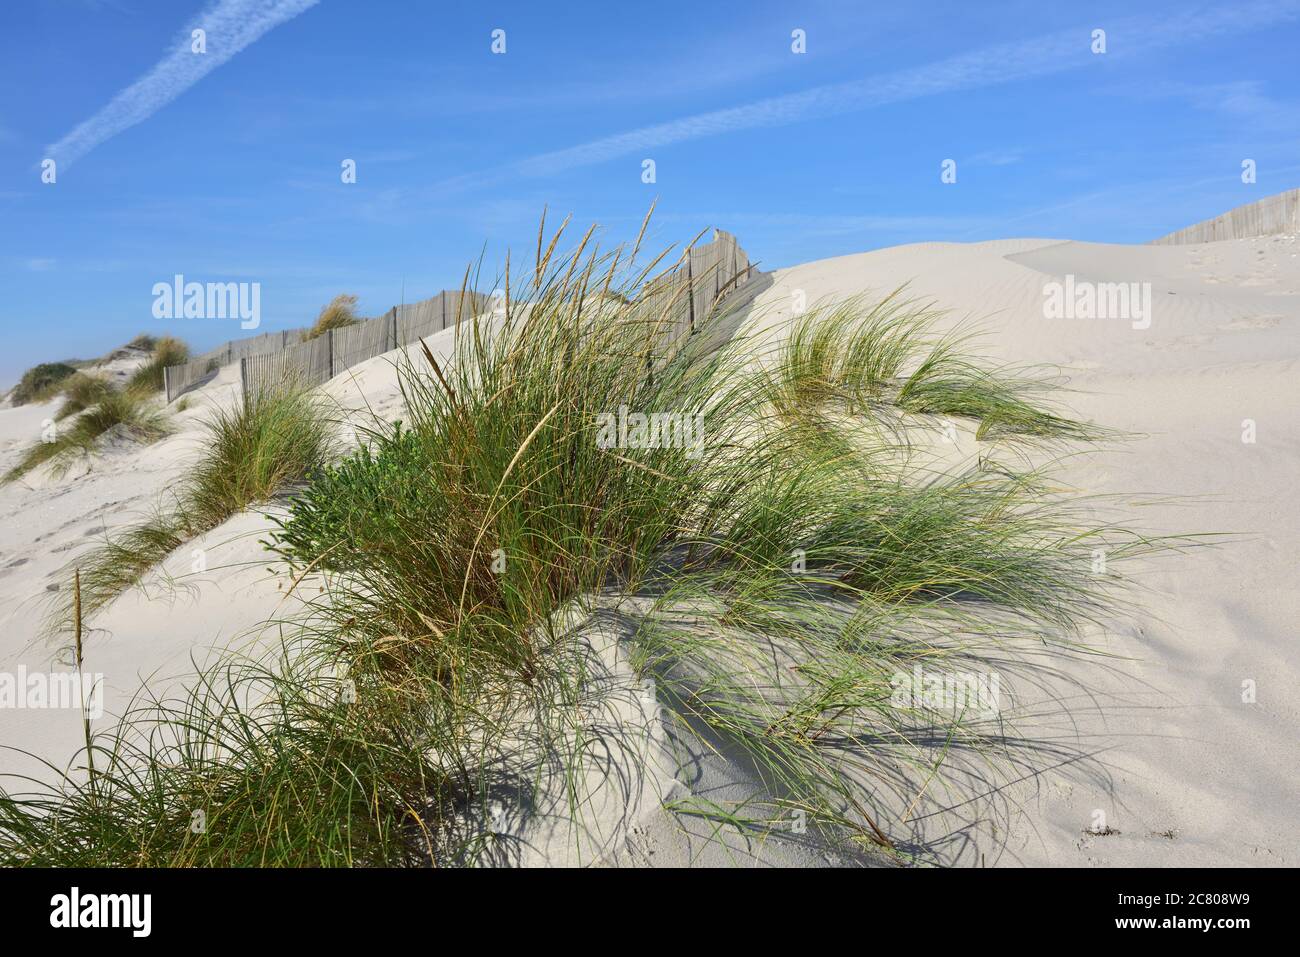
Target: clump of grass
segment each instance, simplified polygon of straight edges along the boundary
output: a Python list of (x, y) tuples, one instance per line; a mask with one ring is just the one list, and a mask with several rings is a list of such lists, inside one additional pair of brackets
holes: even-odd
[[(1054, 494), (1040, 477), (992, 464), (938, 479), (914, 467), (880, 428), (870, 444), (822, 441), (820, 432), (951, 405), (946, 398), (922, 401), (921, 380), (899, 401), (928, 318), (912, 307), (845, 308), (834, 336), (807, 326), (774, 368), (756, 370), (744, 339), (707, 348), (717, 313), (682, 340), (676, 302), (636, 294), (651, 265), (632, 268), (638, 249), (600, 257), (586, 245), (557, 258), (539, 235), (535, 269), (511, 286), (502, 316), (459, 324), (454, 362), (401, 366), (406, 422), (373, 425), (367, 445), (335, 467), (317, 472), (269, 544), (294, 569), (323, 571), (327, 586), (299, 621), (298, 646), (274, 673), (256, 672), (268, 691), (250, 695), (210, 678), (179, 704), (118, 727), (104, 738), (110, 788), (95, 793), (70, 776), (56, 792), (0, 798), (0, 856), (22, 864), (406, 863), (464, 858), (437, 853), (451, 795), (482, 804), (506, 776), (543, 757), (570, 778), (581, 758), (566, 735), (584, 726), (591, 676), (577, 665), (582, 632), (554, 625), (563, 610), (611, 607), (635, 624), (627, 639), (638, 667), (655, 676), (672, 719), (737, 749), (759, 772), (767, 792), (743, 810), (683, 801), (676, 810), (748, 828), (755, 810), (805, 812), (813, 824), (858, 845), (897, 855), (924, 794), (944, 796), (1012, 746), (1001, 723), (898, 705), (890, 692), (895, 676), (923, 662), (927, 668), (973, 666), (991, 649), (1060, 647), (1112, 610), (1114, 579), (1093, 576), (1090, 549), (1103, 542), (1114, 560), (1160, 545), (1090, 521), (1080, 504)], [(808, 430), (797, 413), (806, 399), (844, 403), (847, 419)], [(194, 838), (180, 825), (193, 807), (227, 807), (222, 828)], [(648, 441), (647, 422), (680, 423), (700, 422), (702, 441)], [(248, 461), (247, 428), (225, 428), (210, 461)], [(325, 673), (346, 672), (364, 706), (338, 714)], [(213, 501), (233, 501), (230, 481), (210, 478)], [(654, 418), (609, 429), (626, 411)], [(139, 736), (162, 723), (171, 742)], [(585, 800), (574, 787), (571, 813), (580, 819)]]
[(78, 372), (62, 381), (61, 391), (65, 399), (55, 416), (55, 421), (60, 421), (97, 404), (114, 391), (112, 383), (102, 376), (82, 372)]
[(154, 393), (162, 390), (164, 386), (164, 368), (182, 364), (190, 359), (190, 350), (185, 343), (173, 337), (165, 336), (154, 340), (151, 357), (133, 373), (127, 384), (126, 390), (145, 393)]
[(316, 338), (331, 330), (352, 325), (358, 322), (355, 312), (358, 296), (349, 294), (339, 294), (321, 309), (317, 319), (311, 327), (301, 334), (301, 340), (305, 342)]
[(15, 406), (36, 402), (48, 401), (56, 395), (62, 383), (77, 371), (76, 367), (68, 363), (61, 362), (41, 363), (27, 370), (9, 393), (10, 402)]
[(253, 662), (230, 662), (202, 677), (197, 687), (179, 700), (144, 700), (129, 708), (126, 722), (97, 736), (83, 754), (95, 768), (95, 782), (47, 764), (57, 783), (52, 790), (0, 797), (0, 866), (30, 866), (55, 862), (84, 867), (316, 867), (409, 865), (434, 861), (437, 835), (421, 829), (418, 821), (444, 800), (445, 778), (433, 758), (442, 744), (416, 721), (389, 719), (401, 711), (400, 696), (384, 685), (361, 686), (354, 698), (339, 679), (313, 669), (314, 662), (301, 658), (291, 668), (269, 668)]
[[(332, 455), (334, 424), (321, 398), (290, 382), (257, 393), (233, 409), (217, 409), (204, 425), (207, 435), (201, 455), (177, 487), (171, 489), (169, 501), (142, 523), (106, 534), (105, 541), (73, 561), (82, 573), (84, 614), (91, 616), (127, 589), (140, 583), (147, 573), (183, 543), (204, 533), (251, 505), (269, 500), (274, 494), (326, 465)], [(56, 601), (46, 626), (52, 633), (66, 629), (70, 621), (71, 607), (64, 598)]]
[[(81, 576), (81, 596), (83, 613), (88, 616), (106, 605), (126, 590), (141, 583), (147, 573), (185, 541), (188, 531), (183, 521), (159, 508), (146, 520), (128, 528), (104, 535), (103, 540), (76, 562), (75, 569)], [(54, 606), (55, 610), (46, 625), (48, 631), (66, 631), (72, 628), (74, 609), (69, 599), (61, 599)]]
[(186, 481), (180, 507), (188, 522), (199, 531), (211, 528), (254, 503), (261, 502), (323, 467), (332, 457), (334, 421), (322, 397), (308, 389), (291, 384), (260, 390), (232, 409), (216, 408), (204, 424), (207, 435), (204, 452)]
[[(960, 622), (978, 633), (979, 608), (1001, 612), (1003, 633), (1036, 642), (1039, 629), (1073, 630), (1104, 603), (1105, 586), (1090, 575), (1089, 549), (1104, 535), (1082, 527), (1033, 475), (1006, 474), (993, 465), (939, 484), (901, 465), (884, 468), (876, 451), (812, 441), (782, 410), (792, 400), (844, 398), (852, 413), (868, 418), (922, 411), (912, 391), (897, 401), (902, 384), (930, 381), (906, 368), (924, 346), (931, 313), (894, 298), (876, 307), (844, 306), (831, 333), (801, 324), (785, 356), (786, 390), (775, 389), (768, 373), (748, 374), (742, 343), (702, 356), (688, 342), (664, 356), (659, 347), (671, 316), (647, 303), (605, 295), (595, 305), (580, 292), (611, 280), (567, 261), (564, 275), (512, 308), (490, 337), (471, 322), (460, 336), (455, 364), (402, 375), (410, 424), (375, 431), (373, 446), (320, 475), (294, 506), (274, 545), (294, 566), (328, 568), (333, 574), (326, 614), (347, 641), (365, 647), (396, 636), (406, 667), (428, 667), (472, 701), (475, 687), (541, 683), (554, 649), (536, 628), (568, 600), (611, 589), (634, 598), (652, 583), (668, 597), (656, 603), (633, 641), (685, 715), (726, 736), (798, 793), (815, 818), (876, 846), (888, 844), (880, 808), (835, 770), (835, 756), (807, 735), (791, 737), (784, 714), (809, 707), (806, 681), (773, 685), (759, 665), (770, 651), (772, 621), (828, 618), (827, 603), (872, 608), (881, 626), (901, 620), (923, 631), (911, 644), (890, 644), (887, 630), (856, 646), (847, 643), (852, 627), (822, 628), (792, 643), (791, 659), (809, 675), (825, 660), (827, 686), (838, 690), (808, 729), (835, 728), (824, 743), (843, 747), (846, 725), (861, 745), (891, 738), (907, 722), (870, 704), (888, 698), (889, 678), (927, 647), (934, 662), (945, 658), (939, 638)], [(706, 414), (709, 447), (701, 457), (681, 448), (600, 449), (594, 439), (596, 421), (621, 407), (682, 415)], [(733, 650), (715, 660), (701, 653), (700, 622), (722, 627)], [(663, 627), (685, 607), (694, 607), (691, 629)], [(698, 685), (700, 665), (731, 671)], [(933, 402), (922, 410), (958, 413), (950, 404)], [(790, 571), (797, 550), (812, 570)]]
[(999, 366), (969, 356), (973, 337), (960, 331), (939, 335), (933, 327), (944, 314), (929, 304), (905, 297), (902, 287), (869, 307), (858, 300), (810, 310), (798, 317), (770, 372), (770, 390), (774, 404), (788, 419), (818, 423), (829, 408), (856, 413), (870, 410), (884, 424), (896, 424), (890, 410), (964, 418), (977, 422), (976, 439), (983, 440), (996, 438), (1090, 440), (1114, 436), (1101, 428), (1060, 415), (1044, 404), (1059, 385), (1042, 371)]
[(141, 333), (127, 343), (125, 348), (151, 352), (155, 350), (160, 339), (153, 335), (145, 333)]
[(19, 462), (5, 473), (1, 482), (12, 482), (39, 466), (46, 465), (55, 477), (61, 477), (79, 460), (84, 460), (92, 454), (102, 436), (112, 430), (118, 430), (137, 442), (148, 443), (155, 441), (167, 434), (166, 415), (149, 398), (133, 391), (105, 393), (95, 404), (78, 415), (69, 427), (54, 430), (51, 437), (29, 448), (20, 458)]

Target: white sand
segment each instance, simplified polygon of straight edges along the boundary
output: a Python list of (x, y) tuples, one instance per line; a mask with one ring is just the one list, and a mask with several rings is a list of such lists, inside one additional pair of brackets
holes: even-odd
[[(1157, 533), (1227, 531), (1249, 538), (1209, 550), (1152, 560), (1142, 568), (1141, 613), (1117, 623), (1105, 650), (1133, 659), (1112, 676), (1099, 666), (1072, 667), (1069, 671), (1101, 697), (1072, 709), (1082, 749), (1099, 752), (1109, 782), (1077, 768), (1046, 774), (1003, 795), (1020, 806), (1005, 842), (984, 833), (949, 858), (965, 863), (1065, 865), (1294, 864), (1300, 843), (1300, 659), (1296, 633), (1300, 604), (1295, 572), (1300, 554), (1300, 511), (1290, 498), (1299, 474), (1300, 245), (1291, 236), (1182, 247), (1122, 246), (1029, 240), (905, 246), (783, 269), (758, 304), (760, 328), (780, 329), (796, 288), (811, 301), (861, 292), (882, 293), (910, 280), (912, 294), (934, 299), (957, 319), (970, 315), (989, 331), (983, 350), (1007, 361), (1053, 364), (1070, 370), (1073, 408), (1083, 417), (1147, 437), (1073, 461), (1062, 476), (1084, 492), (1170, 494), (1195, 500), (1129, 509), (1132, 522)], [(1142, 332), (1123, 319), (1045, 319), (1043, 286), (1070, 273), (1079, 281), (1152, 283), (1153, 322)], [(1117, 835), (1087, 836), (1099, 809)], [(1242, 420), (1254, 419), (1259, 440), (1242, 444)], [(1242, 682), (1256, 682), (1257, 704), (1242, 703)]]
[[(782, 269), (754, 306), (754, 331), (779, 337), (797, 289), (811, 302), (858, 293), (883, 294), (901, 283), (989, 330), (982, 351), (1007, 361), (1047, 363), (1069, 370), (1074, 413), (1144, 437), (1070, 461), (1063, 477), (1088, 493), (1185, 497), (1129, 507), (1132, 522), (1154, 532), (1236, 532), (1241, 540), (1144, 563), (1139, 608), (1097, 639), (1123, 661), (1067, 667), (1096, 697), (1071, 708), (1073, 745), (1097, 758), (1045, 771), (984, 799), (1003, 813), (976, 817), (958, 839), (942, 843), (939, 860), (964, 865), (1294, 865), (1300, 841), (1300, 679), (1295, 629), (1300, 613), (1295, 571), (1300, 553), (1300, 512), (1291, 496), (1300, 470), (1300, 428), (1295, 415), (1300, 334), (1300, 246), (1292, 236), (1191, 246), (1116, 246), (1035, 240), (905, 246)], [(234, 400), (237, 372), (230, 368), (191, 396), (192, 409), (177, 416), (178, 433), (148, 448), (119, 450), (55, 483), (39, 476), (0, 491), (0, 671), (48, 668), (61, 651), (34, 640), (42, 600), (57, 571), (101, 528), (124, 525), (178, 478), (195, 451), (205, 407)], [(169, 558), (165, 571), (186, 585), (173, 601), (158, 600), (159, 589), (125, 595), (97, 618), (87, 643), (86, 667), (107, 674), (109, 711), (119, 710), (144, 679), (154, 691), (173, 686), (217, 648), (246, 646), (259, 624), (279, 610), (286, 581), (269, 572), (259, 543), (269, 521), (245, 514)], [(758, 848), (730, 835), (725, 849), (707, 842), (705, 827), (643, 810), (597, 843), (622, 863), (845, 863), (841, 857), (791, 842)], [(1122, 319), (1046, 319), (1043, 286), (1070, 273), (1079, 281), (1151, 282), (1154, 319), (1145, 331)], [(80, 716), (66, 711), (0, 711), (0, 745), (32, 750), (62, 765), (80, 743)], [(381, 356), (326, 387), (346, 406), (400, 418), (400, 398), (391, 364)], [(754, 789), (744, 770), (720, 756), (703, 753), (677, 776), (695, 791), (720, 802)], [(8, 467), (19, 445), (36, 440), (51, 406), (0, 410), (0, 467)], [(544, 836), (529, 861), (571, 862), (564, 834)], [(0, 772), (32, 770), (31, 761), (0, 751)], [(207, 571), (191, 573), (193, 548), (205, 548)], [(1256, 422), (1257, 443), (1241, 442), (1243, 419)], [(450, 350), (449, 333), (428, 340), (437, 355)], [(1099, 810), (1114, 835), (1090, 835)], [(1242, 703), (1243, 681), (1256, 682), (1256, 704)], [(918, 823), (918, 838), (940, 837)]]

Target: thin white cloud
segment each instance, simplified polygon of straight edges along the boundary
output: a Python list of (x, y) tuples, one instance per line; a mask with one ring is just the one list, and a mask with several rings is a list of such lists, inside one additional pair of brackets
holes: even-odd
[[(178, 35), (173, 49), (144, 76), (115, 95), (107, 105), (47, 149), (46, 156), (56, 159), (61, 172), (99, 145), (116, 135), (144, 121), (207, 75), (276, 27), (316, 5), (320, 0), (216, 0)], [(206, 53), (192, 53), (191, 38), (194, 29), (206, 31)]]
[(1003, 166), (1017, 164), (1023, 160), (1023, 151), (1017, 148), (988, 150), (971, 155), (965, 158), (963, 165), (968, 166)]
[[(1271, 0), (1202, 10), (1179, 17), (1129, 19), (1095, 24), (1019, 42), (997, 45), (918, 67), (764, 99), (741, 106), (701, 113), (534, 156), (493, 170), (452, 178), (440, 184), (445, 190), (481, 186), (517, 176), (539, 177), (708, 136), (786, 125), (952, 92), (1047, 76), (1110, 58), (1146, 55), (1167, 47), (1268, 26), (1300, 17), (1300, 5), (1294, 0)], [(1108, 53), (1095, 54), (1090, 50), (1092, 26), (1106, 29)]]

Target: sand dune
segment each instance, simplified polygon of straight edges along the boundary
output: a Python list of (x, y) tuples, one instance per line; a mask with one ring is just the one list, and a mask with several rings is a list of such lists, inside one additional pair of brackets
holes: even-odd
[[(1293, 235), (1184, 246), (1123, 246), (1027, 239), (968, 244), (925, 243), (830, 259), (776, 271), (752, 308), (745, 332), (757, 342), (779, 340), (797, 302), (886, 293), (901, 284), (987, 332), (981, 350), (1009, 362), (1051, 364), (1069, 377), (1073, 412), (1136, 437), (1066, 461), (1062, 478), (1088, 493), (1123, 495), (1135, 523), (1156, 533), (1232, 532), (1237, 539), (1152, 562), (1141, 570), (1140, 606), (1093, 639), (1113, 660), (1073, 665), (1067, 679), (1088, 691), (1041, 730), (1068, 741), (1073, 756), (986, 796), (944, 822), (917, 826), (924, 840), (962, 819), (960, 838), (943, 840), (936, 859), (960, 865), (1294, 865), (1300, 830), (1293, 797), (1300, 789), (1300, 683), (1295, 652), (1295, 622), (1300, 619), (1300, 516), (1288, 496), (1300, 471), (1300, 428), (1295, 415), (1300, 347), (1300, 244)], [(37, 638), (41, 604), (67, 561), (92, 537), (144, 510), (186, 469), (207, 408), (236, 400), (237, 371), (230, 367), (193, 395), (172, 436), (147, 448), (120, 448), (56, 483), (37, 474), (0, 492), (0, 670), (47, 668), (68, 653)], [(143, 682), (164, 690), (223, 647), (247, 649), (263, 622), (280, 608), (287, 579), (268, 570), (259, 541), (270, 520), (246, 513), (171, 556), (162, 572), (182, 586), (169, 597), (159, 584), (122, 596), (92, 623), (85, 667), (108, 675), (108, 712), (120, 710)], [(614, 863), (845, 863), (797, 842), (707, 844), (705, 829), (649, 809), (629, 823), (607, 855)], [(0, 745), (30, 750), (62, 765), (80, 744), (80, 717), (61, 711), (0, 711)], [(1149, 312), (1144, 316), (1049, 318), (1045, 288), (1068, 282), (1072, 288), (1111, 283), (1149, 285)], [(400, 418), (400, 398), (390, 356), (370, 360), (325, 387), (346, 407)], [(708, 755), (678, 777), (697, 793), (736, 795), (755, 785), (721, 756)], [(0, 410), (0, 456), (7, 460), (35, 437), (54, 406)], [(0, 772), (33, 770), (32, 760), (0, 751)], [(451, 352), (451, 332), (428, 340), (438, 356)], [(205, 550), (206, 571), (193, 573), (193, 549)], [(1246, 419), (1254, 424), (1255, 442), (1242, 442)], [(1098, 811), (1112, 834), (1095, 834)], [(1256, 698), (1243, 702), (1243, 683), (1251, 682)]]

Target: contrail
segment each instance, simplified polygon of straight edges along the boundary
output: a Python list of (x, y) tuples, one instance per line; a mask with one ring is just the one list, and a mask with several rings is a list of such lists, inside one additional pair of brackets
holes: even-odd
[[(217, 0), (188, 25), (176, 41), (175, 48), (141, 78), (115, 95), (107, 105), (47, 149), (46, 156), (55, 159), (61, 172), (99, 145), (116, 135), (144, 121), (207, 75), (273, 29), (317, 4), (320, 0)], [(193, 53), (191, 47), (191, 31), (202, 28), (206, 33), (207, 53)]]
[[(769, 98), (734, 107), (706, 112), (597, 139), (572, 147), (541, 154), (483, 172), (453, 177), (438, 185), (444, 189), (472, 188), (516, 177), (543, 177), (573, 168), (597, 164), (613, 158), (691, 140), (745, 130), (772, 127), (863, 110), (959, 90), (980, 88), (1077, 69), (1105, 57), (1129, 58), (1179, 44), (1260, 28), (1298, 17), (1300, 6), (1294, 0), (1265, 3), (1243, 3), (1214, 10), (1204, 10), (1179, 18), (1150, 18), (1109, 21), (1102, 16), (1087, 26), (1017, 42), (988, 47), (918, 67)], [(1090, 32), (1094, 27), (1107, 30), (1108, 50), (1103, 56), (1090, 52)]]

